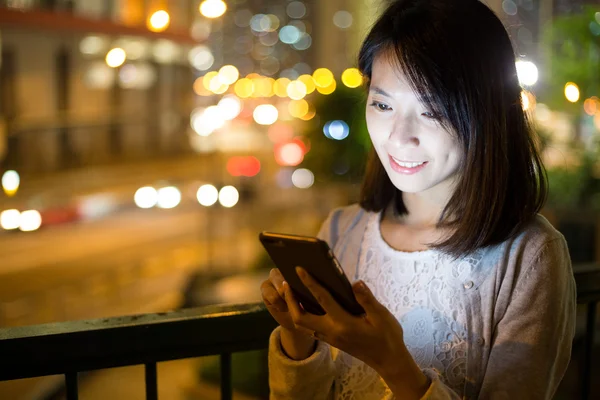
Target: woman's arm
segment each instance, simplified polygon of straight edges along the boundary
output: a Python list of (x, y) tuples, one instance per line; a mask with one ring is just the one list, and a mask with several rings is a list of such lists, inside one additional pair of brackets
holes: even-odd
[(489, 359), (481, 387), (479, 398), (484, 399), (517, 398), (540, 399), (551, 399), (564, 375), (570, 359), (572, 342), (575, 331), (576, 307), (576, 289), (568, 251), (565, 239), (561, 237), (550, 241), (541, 247), (526, 272), (519, 277), (505, 313), (498, 324), (494, 335)]

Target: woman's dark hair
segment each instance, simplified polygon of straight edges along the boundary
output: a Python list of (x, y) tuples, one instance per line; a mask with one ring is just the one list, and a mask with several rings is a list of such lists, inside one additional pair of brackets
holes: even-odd
[[(521, 104), (521, 90), (516, 71), (514, 52), (508, 35), (501, 22), (488, 7), (476, 0), (396, 0), (386, 10), (373, 27), (362, 45), (359, 56), (359, 67), (369, 86), (374, 58), (384, 55), (401, 70), (424, 106), (438, 116), (443, 127), (457, 136), (464, 155), (454, 192), (444, 210), (438, 226), (452, 228), (453, 234), (444, 240), (430, 245), (455, 256), (469, 253), (478, 248), (502, 242), (521, 231), (543, 206), (547, 195), (546, 173), (537, 150), (534, 132)], [(367, 165), (367, 169), (361, 192), (361, 206), (368, 211), (382, 211), (393, 201), (397, 212), (402, 215), (407, 213), (400, 191), (394, 187), (376, 153), (372, 151)]]

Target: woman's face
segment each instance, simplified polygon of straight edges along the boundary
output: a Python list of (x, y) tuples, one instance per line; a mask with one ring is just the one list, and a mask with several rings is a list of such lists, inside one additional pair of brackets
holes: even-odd
[(412, 90), (402, 72), (392, 65), (386, 56), (377, 56), (373, 64), (366, 114), (367, 127), (375, 149), (390, 179), (397, 189), (406, 193), (431, 192), (446, 197), (451, 194), (462, 156), (462, 150), (456, 137), (448, 132), (435, 120), (435, 116), (420, 103), (417, 96)]

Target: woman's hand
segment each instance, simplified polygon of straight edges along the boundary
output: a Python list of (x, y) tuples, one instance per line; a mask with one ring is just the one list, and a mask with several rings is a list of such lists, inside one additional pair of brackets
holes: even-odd
[(269, 278), (261, 284), (261, 290), (262, 298), (269, 312), (282, 328), (280, 334), (281, 344), (285, 353), (291, 358), (295, 360), (305, 359), (313, 353), (316, 340), (311, 336), (312, 332), (301, 327), (296, 327), (293, 321), (286, 302), (284, 298), (285, 287), (283, 277), (278, 269), (276, 268), (270, 271)]
[(354, 316), (341, 307), (328, 291), (324, 288), (304, 270), (298, 267), (297, 272), (300, 278), (326, 312), (322, 317), (302, 310), (288, 284), (284, 284), (284, 297), (293, 323), (296, 328), (315, 332), (316, 337), (364, 362), (380, 374), (397, 397), (410, 398), (424, 394), (428, 386), (428, 380), (418, 367), (404, 344), (402, 327), (393, 314), (376, 299), (364, 282), (360, 281), (354, 283), (353, 288), (356, 298), (365, 311), (364, 315)]

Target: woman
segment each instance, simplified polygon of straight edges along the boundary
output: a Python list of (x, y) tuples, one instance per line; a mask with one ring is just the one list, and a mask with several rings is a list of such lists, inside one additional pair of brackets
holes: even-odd
[(575, 326), (576, 291), (567, 247), (563, 236), (538, 214), (547, 192), (543, 167), (536, 149), (532, 131), (522, 107), (513, 50), (508, 36), (497, 16), (477, 0), (399, 0), (390, 5), (371, 30), (360, 51), (359, 65), (368, 85), (367, 124), (374, 149), (363, 184), (360, 204), (332, 211), (317, 235), (329, 243), (342, 265), (366, 314), (358, 317), (345, 312), (309, 275), (302, 278), (328, 314), (317, 317), (302, 310), (276, 268), (261, 288), (264, 302), (280, 325), (271, 335), (269, 353), (271, 399), (551, 399), (568, 365)]

